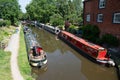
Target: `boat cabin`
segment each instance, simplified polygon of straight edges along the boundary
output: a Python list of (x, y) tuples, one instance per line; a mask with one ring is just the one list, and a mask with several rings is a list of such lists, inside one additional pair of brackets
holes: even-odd
[(94, 44), (90, 42), (88, 42), (88, 41), (78, 37), (70, 33), (65, 31), (61, 31), (61, 33), (59, 35), (64, 38), (64, 39), (68, 41), (73, 45), (80, 49), (82, 51), (86, 53), (90, 56), (94, 58), (94, 59), (103, 60), (108, 60), (109, 58), (109, 56), (107, 54), (107, 50), (104, 48), (100, 46)]

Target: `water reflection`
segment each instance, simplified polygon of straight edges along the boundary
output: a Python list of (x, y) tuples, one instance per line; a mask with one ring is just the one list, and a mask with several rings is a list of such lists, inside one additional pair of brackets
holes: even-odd
[(40, 74), (40, 75), (44, 74), (47, 70), (47, 65), (43, 67), (43, 68), (31, 67), (31, 74), (33, 78), (35, 78), (40, 77), (36, 74)]
[[(61, 50), (61, 53), (65, 53), (65, 51), (67, 51), (66, 47), (63, 46), (65, 45), (58, 40), (56, 40), (54, 35), (52, 35), (48, 32), (45, 32), (47, 31), (40, 29), (38, 32), (38, 29), (34, 29), (34, 32), (37, 32), (38, 36), (37, 37), (39, 43), (43, 42), (42, 43), (42, 45), (41, 43), (42, 47), (45, 47), (46, 52), (50, 52), (51, 53), (58, 49)], [(64, 47), (64, 48), (63, 49), (63, 47)]]

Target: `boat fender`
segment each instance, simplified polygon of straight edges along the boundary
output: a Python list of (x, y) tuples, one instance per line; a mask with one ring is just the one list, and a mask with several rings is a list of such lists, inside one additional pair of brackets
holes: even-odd
[(112, 65), (110, 66), (115, 66), (115, 65), (114, 61), (108, 61), (108, 64)]

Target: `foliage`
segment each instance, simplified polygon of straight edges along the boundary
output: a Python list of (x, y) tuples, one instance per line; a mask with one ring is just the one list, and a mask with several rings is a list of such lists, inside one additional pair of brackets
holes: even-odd
[(29, 4), (26, 8), (28, 16), (30, 20), (35, 20), (45, 23), (49, 22), (50, 18), (50, 17), (55, 11), (56, 10), (54, 4), (53, 0), (32, 0), (31, 4)]
[(92, 25), (88, 24), (88, 25), (83, 26), (83, 38), (84, 38), (91, 41), (96, 43), (99, 38), (100, 31), (98, 27), (96, 25)]
[(52, 15), (52, 17), (56, 15), (54, 14), (59, 14), (62, 18), (64, 22), (67, 18), (69, 18), (71, 23), (74, 24), (72, 23), (76, 23), (80, 24), (82, 21), (82, 8), (81, 3), (82, 5), (82, 0), (32, 0), (32, 2), (26, 7), (27, 11), (27, 12), (26, 14), (28, 19), (31, 20), (35, 20), (39, 21), (43, 23), (49, 23), (51, 17)]
[(54, 15), (50, 17), (50, 23), (54, 26), (62, 25), (64, 22), (62, 17), (58, 14), (54, 14)]
[(104, 34), (101, 39), (102, 42), (112, 46), (119, 46), (119, 40), (117, 39), (118, 38), (110, 34)]
[(58, 26), (57, 26), (60, 30), (64, 30), (64, 25), (60, 25)]
[(77, 33), (77, 29), (76, 26), (72, 25), (71, 24), (67, 31), (71, 33), (76, 34)]
[(0, 27), (4, 26), (8, 26), (8, 28), (11, 24), (12, 23), (8, 20), (3, 20), (1, 21), (0, 22)]
[(10, 52), (3, 52), (5, 51), (0, 49), (0, 80), (12, 80), (12, 77), (10, 67), (10, 56), (11, 56)]
[(10, 20), (12, 25), (13, 24), (19, 19), (20, 8), (18, 4), (17, 0), (2, 0), (4, 1), (1, 0), (0, 3), (0, 17), (5, 20)]
[(18, 26), (19, 26), (19, 21), (16, 21), (17, 22), (13, 25)]
[[(8, 27), (0, 27), (0, 44), (1, 42), (0, 47), (2, 49), (6, 48), (5, 47), (8, 43), (9, 39), (12, 33), (13, 35), (15, 28), (16, 27), (10, 26)], [(2, 44), (2, 45), (1, 46), (1, 44)]]

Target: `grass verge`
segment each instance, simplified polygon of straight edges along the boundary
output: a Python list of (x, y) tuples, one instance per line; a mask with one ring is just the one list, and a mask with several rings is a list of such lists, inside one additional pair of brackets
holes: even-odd
[(0, 80), (12, 80), (12, 78), (10, 66), (10, 59), (11, 53), (9, 52), (5, 52), (4, 50), (0, 49)]
[(20, 36), (20, 44), (19, 48), (18, 61), (19, 66), (20, 70), (21, 73), (25, 80), (33, 80), (33, 78), (31, 76), (31, 68), (28, 62), (26, 50), (26, 47), (24, 39), (23, 29), (21, 27)]

